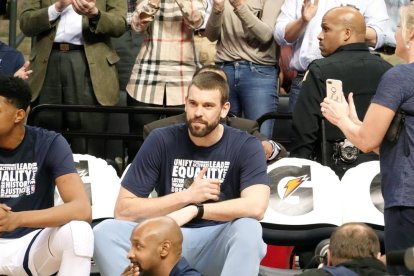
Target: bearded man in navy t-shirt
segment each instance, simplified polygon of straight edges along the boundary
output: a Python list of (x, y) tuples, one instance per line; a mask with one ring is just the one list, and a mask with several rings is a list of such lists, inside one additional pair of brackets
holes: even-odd
[[(94, 259), (98, 265), (102, 275), (118, 275), (128, 266), (129, 262), (126, 256), (130, 246), (129, 237), (137, 222), (145, 218), (166, 215), (174, 218), (181, 227), (184, 237), (182, 254), (191, 266), (205, 275), (258, 275), (259, 264), (266, 251), (266, 247), (262, 239), (262, 229), (259, 222), (267, 208), (270, 191), (265, 156), (261, 142), (247, 133), (221, 124), (220, 119), (226, 116), (230, 107), (228, 100), (228, 86), (223, 77), (213, 72), (203, 72), (194, 77), (189, 89), (185, 107), (187, 123), (156, 129), (147, 138), (123, 179), (115, 210), (116, 220), (107, 220), (95, 227), (95, 250)], [(157, 191), (158, 197), (148, 197), (153, 190)]]

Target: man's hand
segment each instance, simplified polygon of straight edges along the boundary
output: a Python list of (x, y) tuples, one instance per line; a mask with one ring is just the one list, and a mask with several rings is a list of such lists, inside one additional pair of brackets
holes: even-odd
[(354, 123), (358, 125), (362, 125), (362, 121), (359, 120), (357, 112), (355, 106), (353, 98), (353, 94), (352, 92), (348, 95), (348, 99), (349, 105), (348, 103), (349, 109), (349, 117)]
[(267, 161), (270, 157), (273, 151), (273, 147), (269, 141), (262, 141), (262, 145), (264, 149), (266, 157), (266, 159)]
[(197, 215), (198, 211), (197, 207), (194, 205), (190, 205), (183, 208), (173, 212), (167, 215), (168, 216), (175, 220), (179, 226), (181, 226), (192, 220)]
[(213, 0), (213, 10), (217, 12), (222, 12), (224, 10), (224, 6), (225, 0)]
[(235, 10), (237, 10), (242, 6), (245, 4), (245, 0), (229, 0), (230, 4), (234, 7)]
[(29, 76), (33, 71), (31, 70), (27, 70), (30, 64), (30, 63), (28, 60), (19, 70), (15, 72), (14, 77), (18, 77), (24, 80), (26, 80), (30, 77)]
[(72, 6), (75, 11), (76, 12), (81, 15), (87, 16), (89, 18), (96, 16), (99, 12), (95, 5), (96, 1), (97, 0), (73, 0)]
[(193, 203), (200, 203), (209, 200), (215, 200), (215, 201), (219, 200), (220, 190), (220, 179), (203, 179), (206, 173), (208, 168), (204, 167), (200, 172), (191, 185), (188, 189), (183, 192), (189, 193)]
[[(149, 0), (148, 2), (150, 6), (158, 8), (160, 7), (160, 0)], [(138, 5), (137, 6), (138, 8)]]
[(55, 2), (55, 8), (58, 12), (62, 12), (65, 8), (71, 4), (73, 0), (59, 0)]
[(320, 104), (321, 106), (321, 112), (324, 117), (331, 123), (337, 126), (342, 119), (348, 119), (350, 110), (352, 110), (352, 107), (350, 107), (344, 97), (343, 93), (341, 91), (340, 93), (340, 101), (338, 102), (334, 100), (330, 99), (326, 97), (322, 103)]
[(136, 264), (132, 263), (122, 272), (121, 276), (139, 276), (140, 272), (140, 270), (138, 266)]
[(16, 218), (15, 217), (15, 213), (11, 211), (11, 208), (5, 204), (0, 204), (0, 233), (5, 232), (10, 232), (14, 230), (18, 227)]
[(318, 4), (319, 0), (314, 0), (314, 3), (312, 4), (311, 0), (304, 0), (302, 7), (301, 13), (302, 15), (302, 20), (306, 22), (308, 22), (316, 15), (318, 8)]

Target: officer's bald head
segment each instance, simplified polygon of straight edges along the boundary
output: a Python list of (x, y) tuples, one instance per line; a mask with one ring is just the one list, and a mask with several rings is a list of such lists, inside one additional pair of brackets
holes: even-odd
[(365, 43), (366, 26), (363, 15), (354, 7), (348, 6), (343, 6), (341, 7), (334, 8), (326, 12), (322, 20), (322, 30), (318, 37), (320, 41), (320, 49), (323, 56), (328, 56), (334, 52), (341, 46), (353, 43)]

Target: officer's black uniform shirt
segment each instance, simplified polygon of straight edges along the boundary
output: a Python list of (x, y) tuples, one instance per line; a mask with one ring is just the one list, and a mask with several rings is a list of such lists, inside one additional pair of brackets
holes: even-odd
[[(292, 145), (291, 156), (295, 157), (308, 158), (320, 155), (321, 133), (321, 120), (323, 117), (320, 110), (320, 104), (326, 96), (326, 79), (337, 79), (342, 80), (344, 94), (347, 99), (349, 92), (354, 92), (354, 100), (359, 119), (362, 120), (379, 83), (381, 76), (392, 66), (378, 56), (370, 53), (365, 43), (354, 43), (339, 47), (333, 54), (328, 57), (316, 60), (309, 65), (307, 75), (303, 82), (299, 97), (293, 113), (292, 140)], [(338, 128), (327, 121), (325, 121), (327, 142), (336, 141), (345, 137)]]

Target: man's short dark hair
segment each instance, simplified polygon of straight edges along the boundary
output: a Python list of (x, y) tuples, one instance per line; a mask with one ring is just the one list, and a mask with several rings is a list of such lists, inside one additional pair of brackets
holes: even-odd
[(377, 255), (380, 250), (380, 245), (378, 237), (372, 228), (363, 223), (347, 223), (335, 229), (330, 238), (329, 251), (330, 249), (333, 266), (344, 262), (352, 260), (370, 257), (376, 258)]
[(193, 78), (197, 75), (201, 73), (209, 71), (218, 72), (223, 72), (224, 74), (224, 70), (219, 66), (214, 64), (207, 64), (209, 65), (205, 65), (202, 67), (197, 69), (193, 75)]
[(31, 100), (31, 90), (29, 86), (25, 81), (20, 78), (16, 77), (11, 77), (0, 75), (0, 96), (4, 97), (10, 103), (17, 108), (25, 110), (29, 107)]
[(214, 90), (216, 89), (220, 91), (221, 97), (221, 104), (223, 105), (228, 101), (229, 95), (229, 90), (227, 82), (223, 77), (216, 73), (211, 71), (206, 71), (196, 74), (193, 79), (189, 87), (189, 90), (193, 85), (202, 90)]

